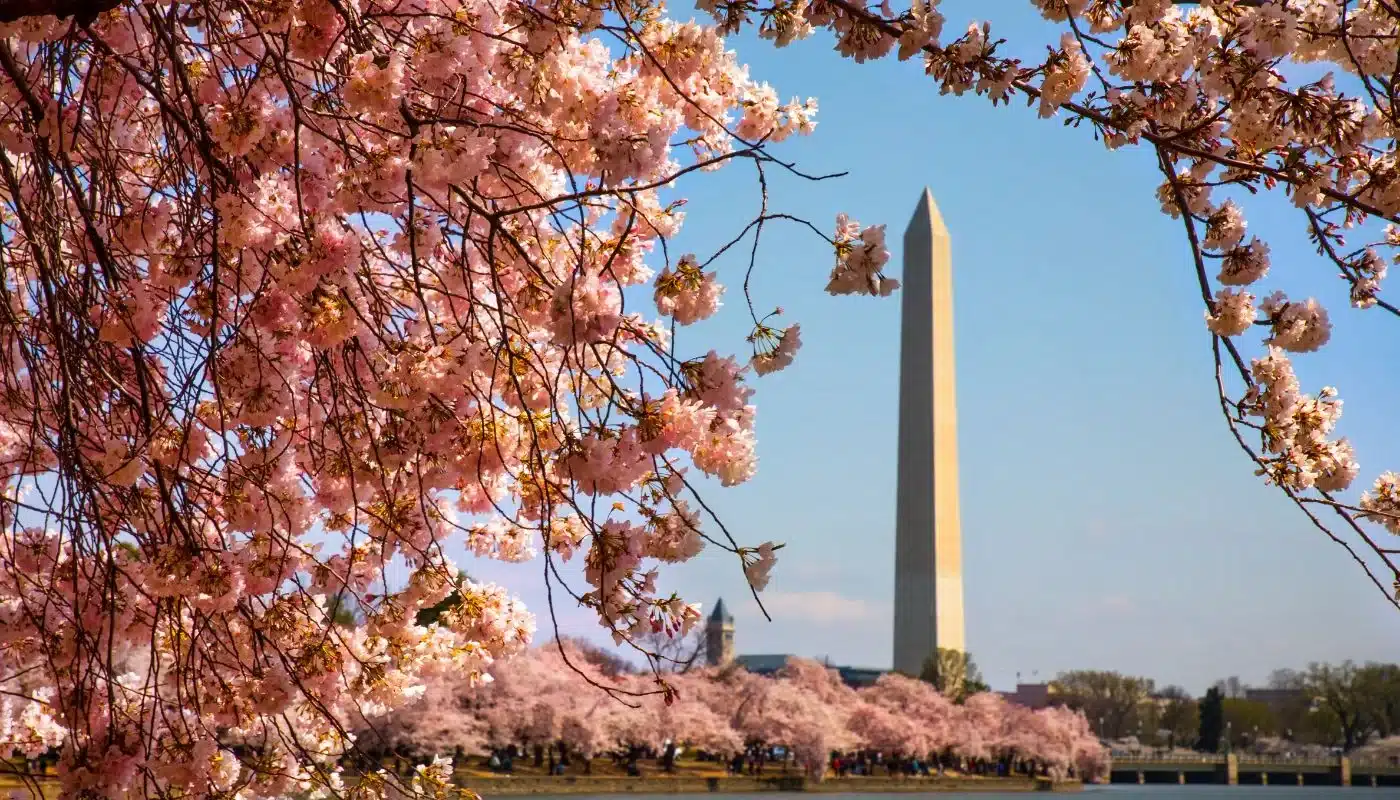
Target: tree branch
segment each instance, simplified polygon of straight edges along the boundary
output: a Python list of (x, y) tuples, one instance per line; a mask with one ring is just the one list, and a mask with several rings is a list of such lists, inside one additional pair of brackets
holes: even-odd
[(63, 19), (75, 16), (79, 25), (87, 25), (95, 21), (100, 14), (121, 5), (122, 0), (0, 0), (0, 23), (12, 23), (30, 17), (53, 16)]

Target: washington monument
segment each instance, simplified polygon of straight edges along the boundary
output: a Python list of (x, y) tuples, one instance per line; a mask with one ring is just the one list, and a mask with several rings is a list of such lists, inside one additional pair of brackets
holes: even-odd
[(930, 191), (926, 189), (904, 235), (900, 372), (893, 669), (917, 676), (926, 658), (940, 648), (965, 651), (958, 480), (952, 280), (949, 236)]

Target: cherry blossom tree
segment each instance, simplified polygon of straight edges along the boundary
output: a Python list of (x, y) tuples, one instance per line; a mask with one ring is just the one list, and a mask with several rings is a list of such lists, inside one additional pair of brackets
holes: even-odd
[(743, 750), (744, 743), (738, 732), (715, 710), (697, 700), (683, 698), (660, 710), (658, 731), (663, 739), (680, 743), (716, 756), (729, 757)]
[(691, 670), (671, 680), (676, 698), (658, 710), (659, 734), (666, 739), (687, 744), (692, 747), (720, 757), (730, 757), (744, 749), (743, 739), (730, 723), (730, 718), (722, 706), (712, 705), (706, 700), (714, 700), (716, 692), (707, 691), (714, 682), (714, 676)]
[(499, 749), (512, 745), (525, 746), (551, 743), (555, 737), (558, 712), (564, 710), (563, 701), (575, 695), (570, 689), (583, 682), (571, 680), (572, 671), (556, 669), (561, 665), (558, 654), (547, 647), (534, 649), (511, 660), (509, 669), (493, 669), (491, 683), (479, 689), (481, 712), (491, 747)]
[[(583, 604), (618, 641), (691, 631), (700, 610), (662, 587), (660, 565), (686, 561), (708, 545), (731, 553), (756, 593), (765, 587), (781, 544), (736, 542), (693, 490), (699, 473), (732, 487), (755, 473), (753, 379), (793, 363), (801, 334), (748, 291), (764, 230), (803, 223), (768, 206), (768, 180), (803, 172), (773, 154), (784, 138), (813, 131), (815, 100), (783, 102), (727, 51), (722, 36), (750, 26), (780, 47), (824, 28), (854, 60), (917, 56), (940, 92), (1025, 101), (1115, 147), (1151, 147), (1164, 175), (1156, 194), (1187, 242), (1185, 262), (1199, 282), (1226, 425), (1263, 475), (1354, 556), (1393, 604), (1400, 589), (1394, 553), (1371, 526), (1400, 534), (1400, 476), (1375, 470), (1359, 497), (1354, 447), (1335, 433), (1342, 405), (1333, 388), (1305, 394), (1291, 362), (1328, 344), (1330, 314), (1317, 300), (1265, 293), (1276, 278), (1269, 243), (1249, 234), (1244, 211), (1262, 196), (1289, 197), (1326, 270), (1340, 275), (1356, 308), (1397, 314), (1380, 292), (1400, 242), (1400, 188), (1393, 95), (1400, 13), (1386, 0), (1215, 0), (1187, 9), (1168, 0), (1033, 0), (1064, 32), (1037, 63), (1006, 58), (986, 24), (949, 36), (935, 2), (916, 0), (908, 10), (843, 0), (700, 0), (717, 24), (676, 23), (661, 4), (563, 0), (202, 0), (0, 0), (0, 307), (2, 496), (0, 500), (0, 750), (30, 753), (58, 745), (63, 796), (382, 795), (388, 776), (341, 768), (353, 722), (414, 701), (442, 674), (484, 683), (494, 662), (528, 646), (536, 623), (505, 588), (463, 579), (444, 548), (457, 542), (478, 558), (541, 559), (559, 595)], [(694, 173), (739, 164), (755, 170), (760, 216), (709, 254), (670, 252), (683, 218), (681, 189)], [(883, 230), (839, 216), (831, 242), (833, 294), (890, 295)], [(741, 307), (753, 321), (748, 346), (678, 344), (674, 331), (714, 314), (724, 293), (714, 259), (742, 244), (751, 255)], [(789, 680), (760, 706), (724, 708), (814, 747), (823, 734), (800, 726), (818, 715)], [(663, 682), (591, 682), (615, 697), (671, 691)], [(992, 747), (991, 700), (962, 711)], [(408, 791), (438, 792), (444, 766), (424, 764)], [(569, 711), (530, 723), (561, 737), (580, 721)], [(578, 557), (587, 587), (561, 582), (557, 562)], [(358, 611), (341, 625), (327, 611), (328, 596)]]
[[(1058, 753), (1065, 758), (1063, 765), (1073, 767), (1077, 776), (1082, 780), (1098, 780), (1105, 777), (1108, 766), (1108, 751), (1101, 743), (1084, 715), (1061, 705), (1037, 711), (1037, 715), (1044, 719), (1049, 739), (1060, 749)], [(1058, 765), (1062, 762), (1046, 759)]]
[[(843, 684), (836, 672), (813, 660), (793, 658), (772, 678), (733, 669), (696, 670), (666, 678), (668, 703), (646, 692), (645, 683), (658, 681), (658, 675), (573, 671), (565, 666), (566, 654), (580, 663), (591, 663), (583, 648), (571, 642), (551, 642), (493, 666), (494, 682), (452, 687), (434, 682), (422, 700), (363, 727), (359, 743), (381, 741), (422, 759), (497, 751), (511, 745), (553, 747), (582, 760), (587, 773), (594, 758), (609, 753), (632, 760), (644, 752), (663, 753), (668, 743), (728, 758), (752, 745), (789, 748), (802, 771), (819, 780), (826, 775), (829, 753), (873, 749), (889, 757), (926, 759), (951, 752), (973, 759), (1004, 759), (1043, 768), (1058, 779), (1073, 769), (1082, 777), (1096, 777), (1107, 756), (1082, 713), (1059, 707), (1033, 712), (986, 693), (972, 696), (966, 705), (956, 705), (929, 684), (893, 672), (860, 691)], [(623, 700), (598, 689), (592, 682), (624, 692)]]
[(574, 709), (564, 714), (561, 724), (561, 741), (571, 752), (575, 753), (583, 760), (586, 772), (591, 772), (592, 760), (612, 745), (606, 738), (608, 730), (605, 726), (607, 715), (616, 712), (616, 706), (597, 699), (593, 707), (586, 709)]
[(847, 728), (843, 709), (825, 704), (819, 697), (796, 682), (779, 678), (766, 681), (742, 716), (737, 727), (746, 740), (790, 748), (796, 761), (807, 774), (818, 779), (824, 776), (829, 755), (834, 750), (846, 749), (856, 741)]
[[(713, 314), (722, 291), (707, 257), (666, 250), (685, 215), (660, 191), (688, 173), (738, 162), (783, 171), (766, 147), (812, 128), (813, 103), (780, 104), (773, 88), (750, 79), (714, 30), (635, 9), (423, 0), (257, 4), (217, 1), (197, 7), (164, 3), (47, 8), (63, 18), (9, 5), (0, 60), (4, 395), (0, 416), (5, 485), (0, 543), (5, 751), (62, 743), (63, 796), (102, 791), (148, 796), (380, 794), (385, 775), (341, 772), (351, 722), (409, 702), (442, 670), (472, 682), (530, 641), (535, 621), (502, 587), (462, 580), (443, 546), (457, 540), (478, 558), (583, 560), (589, 588), (567, 590), (617, 636), (691, 629), (699, 609), (659, 590), (654, 564), (688, 560), (707, 542), (730, 550), (760, 589), (777, 546), (748, 547), (701, 530), (687, 469), (737, 485), (755, 469), (750, 377), (790, 363), (800, 334), (757, 315), (748, 353), (676, 350), (671, 331)], [(880, 233), (841, 228), (835, 291), (889, 294)], [(351, 601), (361, 617), (341, 627), (324, 612), (327, 595)], [(652, 285), (656, 313), (624, 307), (624, 288)]]
[(993, 693), (980, 693), (970, 697), (957, 708), (953, 748), (959, 754), (968, 758), (987, 760), (998, 757), (1006, 746), (1004, 720), (1009, 705)]
[(839, 708), (849, 707), (857, 701), (856, 692), (842, 680), (838, 671), (813, 659), (789, 657), (775, 675), (778, 679), (787, 681), (812, 694), (825, 704)]
[(737, 729), (745, 716), (761, 697), (768, 679), (737, 666), (721, 668), (708, 668), (687, 674), (688, 680), (682, 685), (685, 691), (713, 709)]
[(545, 751), (560, 745), (587, 761), (602, 752), (616, 748), (630, 725), (638, 729), (654, 730), (654, 725), (642, 725), (656, 716), (656, 704), (619, 703), (611, 692), (642, 693), (633, 685), (640, 677), (622, 674), (609, 674), (606, 663), (599, 665), (589, 649), (569, 641), (556, 641), (540, 646), (493, 667), (493, 681), (485, 686), (464, 688), (478, 699), (476, 705), (486, 725), (490, 747), (499, 751), (512, 745), (535, 750), (541, 759)]
[(1068, 764), (1068, 753), (1061, 753), (1055, 734), (1051, 729), (1053, 720), (1022, 706), (1010, 703), (998, 703), (995, 717), (997, 722), (995, 754), (1013, 763), (1028, 762), (1034, 767)]
[(405, 751), (426, 762), (439, 755), (476, 754), (488, 748), (488, 729), (485, 717), (472, 707), (471, 700), (452, 692), (436, 693), (430, 688), (426, 697), (417, 702), (407, 704), (382, 718), (368, 722), (356, 733), (360, 744), (382, 743), (394, 751)]
[(924, 735), (924, 730), (913, 717), (892, 710), (880, 704), (867, 701), (863, 699), (852, 711), (848, 718), (848, 727), (857, 737), (862, 748), (890, 754), (929, 754), (934, 749)]
[(593, 713), (602, 714), (601, 725), (608, 750), (618, 750), (634, 758), (638, 753), (651, 748), (659, 748), (664, 738), (660, 704), (653, 699), (631, 705), (621, 704), (612, 698), (604, 696), (596, 696), (597, 705)]
[(878, 726), (887, 723), (890, 714), (907, 722), (896, 723), (895, 731), (886, 731), (885, 736), (900, 734), (899, 728), (913, 728), (902, 732), (910, 736), (903, 745), (883, 737), (880, 749), (903, 754), (925, 757), (955, 746), (964, 739), (975, 739), (971, 731), (960, 737), (957, 727), (959, 712), (956, 706), (930, 683), (897, 673), (889, 673), (879, 677), (875, 684), (860, 691), (860, 700), (877, 710), (858, 724)]
[(850, 718), (860, 703), (855, 691), (844, 683), (837, 671), (814, 660), (793, 657), (778, 671), (775, 683), (788, 686), (807, 699), (807, 707), (802, 709), (794, 721), (796, 729), (793, 739), (785, 743), (792, 746), (796, 759), (810, 775), (820, 780), (824, 776), (829, 755), (833, 750), (850, 750), (858, 746), (861, 737), (851, 729)]
[(1100, 742), (1083, 714), (1063, 706), (1053, 706), (1033, 711), (1006, 703), (1002, 713), (1002, 744), (1004, 755), (1040, 767), (1054, 779), (1064, 779), (1072, 769), (1081, 780), (1095, 780), (1102, 777), (1107, 766), (1107, 750)]

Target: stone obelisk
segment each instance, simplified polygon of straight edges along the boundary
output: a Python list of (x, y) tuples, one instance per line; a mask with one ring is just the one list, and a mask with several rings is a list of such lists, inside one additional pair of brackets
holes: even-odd
[(930, 191), (926, 189), (904, 235), (903, 254), (894, 626), (894, 670), (916, 675), (936, 647), (965, 651), (959, 504), (952, 281), (949, 236)]

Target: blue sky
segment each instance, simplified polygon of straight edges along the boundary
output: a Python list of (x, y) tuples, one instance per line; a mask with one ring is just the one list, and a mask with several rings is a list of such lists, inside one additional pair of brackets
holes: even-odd
[[(1115, 669), (1199, 690), (1228, 674), (1261, 683), (1272, 669), (1322, 660), (1400, 660), (1400, 618), (1340, 548), (1323, 538), (1277, 490), (1264, 486), (1227, 433), (1215, 400), (1208, 333), (1179, 223), (1161, 214), (1153, 192), (1160, 181), (1148, 150), (1105, 151), (1086, 130), (1067, 129), (1021, 105), (993, 108), (983, 98), (940, 96), (917, 62), (856, 65), (837, 56), (827, 35), (782, 50), (746, 37), (732, 42), (756, 77), (774, 84), (782, 98), (816, 96), (822, 104), (816, 134), (774, 149), (813, 174), (848, 170), (846, 178), (816, 183), (774, 176), (772, 205), (830, 230), (838, 210), (867, 223), (888, 223), (896, 274), (901, 235), (923, 186), (931, 187), (953, 237), (967, 644), (995, 688), (1076, 668)], [(787, 542), (765, 597), (775, 620), (766, 623), (747, 592), (735, 557), (708, 551), (689, 564), (663, 572), (662, 583), (709, 607), (721, 595), (736, 617), (739, 652), (827, 655), (837, 663), (884, 667), (890, 661), (899, 299), (831, 298), (823, 293), (831, 251), (810, 233), (789, 225), (765, 231), (753, 288), (759, 313), (778, 305), (803, 328), (804, 347), (790, 370), (757, 380), (760, 474), (739, 489), (711, 488), (705, 496), (742, 542)], [(1292, 206), (1278, 199), (1247, 204), (1251, 230), (1271, 241), (1275, 264), (1268, 286), (1320, 297), (1334, 314), (1334, 344), (1295, 362), (1307, 391), (1334, 383), (1346, 402), (1343, 432), (1355, 439), (1365, 482), (1386, 468), (1400, 468), (1400, 433), (1389, 416), (1398, 386), (1383, 349), (1395, 341), (1397, 320), (1346, 309), (1344, 286), (1311, 251)], [(752, 217), (759, 200), (751, 166), (741, 164), (683, 184), (689, 218), (674, 252), (711, 252)], [(993, 32), (1010, 40), (1008, 53), (1032, 57), (1059, 34), (1026, 2), (943, 2), (951, 31), (992, 11)], [(747, 323), (739, 291), (747, 255), (716, 263), (730, 291), (719, 317), (678, 337), (680, 353), (743, 352)], [(508, 582), (543, 612), (542, 565), (468, 564), (472, 574)], [(588, 618), (561, 606), (560, 621), (567, 633), (590, 633)]]

